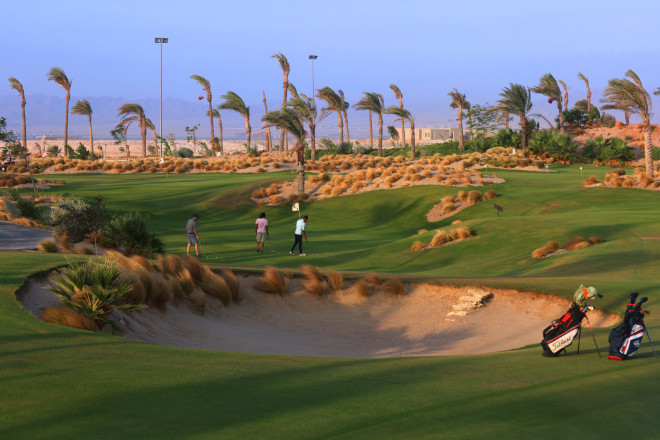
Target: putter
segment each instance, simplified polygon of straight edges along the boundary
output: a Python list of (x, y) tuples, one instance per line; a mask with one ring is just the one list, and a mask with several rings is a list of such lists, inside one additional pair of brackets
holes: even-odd
[(267, 235), (267, 239), (268, 241), (269, 247), (272, 253), (275, 253), (275, 250), (273, 249), (271, 244), (269, 235)]
[(592, 329), (589, 318), (585, 315), (585, 319), (586, 317), (594, 342), (600, 359), (601, 356), (598, 345), (597, 345), (596, 341), (595, 336)]
[(198, 240), (199, 255), (200, 258), (206, 258), (206, 256), (203, 251), (202, 246), (200, 241)]

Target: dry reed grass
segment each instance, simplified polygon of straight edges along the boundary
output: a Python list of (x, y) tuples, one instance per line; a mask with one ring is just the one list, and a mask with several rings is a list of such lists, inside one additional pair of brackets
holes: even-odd
[(39, 251), (47, 253), (57, 253), (59, 252), (59, 248), (56, 242), (52, 240), (44, 240), (39, 243), (38, 248)]
[(413, 242), (413, 243), (411, 246), (410, 251), (413, 252), (421, 250), (424, 248), (424, 244), (423, 242), (418, 240), (418, 241)]
[(536, 249), (532, 253), (532, 258), (538, 259), (546, 257), (550, 253), (557, 251), (559, 248), (559, 241), (550, 241), (545, 245)]
[(359, 279), (354, 285), (356, 292), (360, 295), (364, 297), (368, 297), (371, 296), (371, 289), (370, 285), (366, 280), (362, 279)]
[(577, 236), (576, 236), (566, 242), (563, 247), (565, 249), (568, 251), (576, 250), (585, 248), (590, 246), (589, 242), (585, 241), (583, 237)]
[(383, 283), (381, 287), (381, 291), (387, 294), (396, 295), (405, 295), (406, 293), (404, 285), (399, 280), (395, 279), (389, 279)]
[(489, 189), (483, 195), (485, 200), (491, 200), (497, 198), (497, 195), (495, 191), (491, 189)]
[(40, 318), (47, 322), (62, 325), (74, 328), (92, 331), (98, 331), (98, 327), (91, 319), (76, 312), (70, 308), (65, 306), (60, 306), (56, 307), (44, 307)]
[(365, 279), (370, 285), (379, 286), (382, 284), (382, 281), (378, 274), (374, 273), (369, 273), (365, 278)]
[(258, 281), (255, 285), (255, 289), (256, 289), (262, 292), (283, 295), (286, 291), (287, 281), (275, 267), (271, 266), (267, 266), (262, 277)]
[(479, 191), (473, 190), (468, 193), (467, 200), (467, 201), (470, 205), (474, 205), (484, 200), (482, 195)]
[(228, 286), (230, 290), (232, 301), (235, 303), (239, 303), (241, 296), (241, 290), (240, 285), (235, 275), (231, 270), (227, 269), (223, 269), (221, 274)]
[(589, 237), (588, 242), (592, 245), (599, 244), (603, 241), (602, 240), (601, 238), (596, 236), (591, 236), (593, 237)]
[(340, 272), (332, 269), (328, 269), (325, 273), (328, 283), (331, 289), (336, 291), (342, 289), (344, 285), (344, 281), (343, 274)]
[(432, 247), (438, 247), (443, 245), (450, 241), (451, 241), (451, 236), (444, 230), (438, 230), (432, 239), (430, 243), (431, 248)]

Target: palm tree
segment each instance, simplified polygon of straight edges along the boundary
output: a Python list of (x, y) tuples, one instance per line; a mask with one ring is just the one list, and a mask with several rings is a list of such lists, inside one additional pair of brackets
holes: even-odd
[(237, 112), (243, 116), (245, 121), (247, 149), (249, 152), (251, 143), (251, 128), (249, 119), (250, 115), (250, 107), (245, 105), (244, 101), (235, 92), (230, 91), (220, 97), (224, 100), (218, 107), (219, 110), (232, 110)]
[[(402, 98), (402, 93), (398, 86), (394, 84), (390, 84), (389, 88), (394, 92), (395, 98), (399, 100), (399, 106), (402, 110), (404, 108)], [(404, 119), (401, 119), (401, 133), (402, 147), (405, 147)]]
[(520, 118), (521, 130), (521, 144), (522, 148), (528, 148), (527, 137), (528, 125), (527, 113), (532, 109), (531, 92), (529, 88), (518, 84), (510, 83), (509, 87), (505, 87), (499, 95), (503, 98), (498, 101), (502, 108), (509, 113), (517, 114)]
[(347, 101), (346, 103), (344, 93), (340, 88), (337, 92), (341, 100), (341, 105), (343, 108), (342, 112), (345, 123), (347, 142), (351, 143), (350, 142), (349, 126), (348, 122), (347, 113), (347, 109), (348, 109), (350, 105)]
[(218, 109), (212, 109), (211, 112), (218, 122), (219, 132), (218, 152), (220, 152), (220, 154), (223, 154), (223, 133), (221, 117), (219, 112)]
[(384, 104), (383, 95), (376, 93), (364, 92), (364, 97), (352, 106), (358, 110), (365, 110), (369, 111), (369, 128), (371, 149), (373, 146), (372, 117), (372, 112), (375, 112), (378, 116), (379, 129), (378, 138), (378, 153), (379, 157), (382, 156), (383, 121), (382, 115), (384, 108)]
[(343, 100), (334, 90), (329, 87), (325, 87), (317, 90), (316, 96), (323, 100), (328, 104), (322, 110), (323, 117), (324, 117), (334, 112), (336, 112), (338, 116), (339, 142), (344, 143), (344, 134), (343, 130), (344, 126), (343, 121), (343, 113), (345, 109)]
[(92, 124), (92, 108), (90, 104), (87, 100), (79, 100), (72, 108), (72, 113), (75, 114), (86, 116), (88, 117), (89, 128), (90, 142), (90, 152), (94, 153), (93, 139)]
[(569, 98), (568, 93), (567, 86), (565, 82), (561, 80), (558, 80), (558, 82), (562, 85), (564, 92), (564, 109), (567, 110), (569, 109)]
[(551, 73), (547, 73), (540, 78), (539, 84), (531, 89), (532, 92), (544, 95), (549, 98), (549, 103), (555, 100), (558, 109), (559, 117), (558, 129), (563, 133), (564, 127), (562, 106), (561, 95), (561, 91), (558, 83)]
[[(265, 129), (266, 133), (266, 146), (265, 144), (266, 151), (270, 151), (271, 147), (271, 137), (270, 126), (266, 125)], [(262, 91), (264, 107), (265, 109), (265, 114), (268, 114), (267, 103), (265, 95), (265, 91)]]
[(588, 78), (581, 73), (579, 71), (578, 76), (578, 78), (584, 81), (587, 91), (587, 113), (589, 113), (591, 109), (592, 105), (591, 104), (591, 93), (590, 86)]
[(316, 159), (315, 144), (315, 131), (317, 124), (326, 116), (322, 114), (319, 116), (314, 100), (303, 94), (299, 96), (296, 92), (296, 97), (289, 102), (287, 107), (295, 111), (302, 123), (308, 124), (310, 135), (310, 140), (311, 160), (313, 163)]
[(210, 142), (212, 147), (215, 151), (217, 141), (215, 137), (213, 119), (214, 117), (212, 103), (212, 99), (211, 86), (208, 80), (198, 75), (191, 75), (191, 79), (195, 80), (197, 82), (203, 87), (206, 92), (208, 102), (209, 106), (209, 111), (205, 114), (210, 117), (211, 136), (211, 140)]
[(649, 93), (645, 90), (639, 77), (634, 71), (628, 70), (625, 75), (628, 79), (611, 79), (607, 87), (604, 92), (604, 98), (600, 101), (606, 103), (601, 109), (611, 109), (626, 110), (639, 116), (642, 120), (644, 134), (645, 150), (645, 164), (647, 176), (654, 177), (651, 137), (651, 126), (650, 121), (652, 106), (652, 101)]
[(415, 149), (415, 136), (414, 132), (415, 126), (415, 119), (413, 115), (407, 110), (399, 107), (393, 106), (389, 106), (384, 112), (398, 117), (395, 121), (400, 119), (408, 121), (410, 123), (411, 131), (411, 158), (415, 158), (416, 154)]
[(503, 119), (504, 123), (505, 129), (509, 129), (510, 115), (508, 111), (500, 104), (498, 104), (495, 108), (495, 110), (497, 114), (497, 120), (502, 121)]
[(66, 147), (68, 144), (68, 116), (69, 112), (70, 92), (72, 81), (66, 75), (63, 70), (59, 67), (52, 67), (48, 74), (48, 80), (53, 81), (62, 87), (66, 90), (66, 98), (65, 96), (66, 104), (65, 120), (64, 137), (64, 156), (67, 156), (67, 151)]
[(460, 93), (455, 87), (453, 91), (448, 94), (452, 99), (450, 106), (451, 108), (458, 109), (457, 118), (458, 122), (459, 138), (459, 142), (458, 149), (462, 151), (465, 149), (464, 145), (463, 122), (462, 124), (463, 116), (463, 109), (469, 106), (469, 102), (466, 100), (465, 95)]
[(26, 122), (25, 111), (26, 101), (25, 96), (24, 89), (20, 81), (13, 77), (11, 77), (8, 79), (11, 84), (11, 88), (17, 90), (21, 98), (22, 116), (22, 128), (23, 144), (23, 148), (27, 149), (26, 132)]
[[(277, 59), (283, 72), (283, 95), (282, 108), (285, 108), (287, 101), (288, 82), (288, 78), (290, 70), (290, 66), (286, 57), (281, 53), (277, 54), (271, 56)], [(286, 143), (286, 150), (288, 150), (288, 142), (286, 134), (286, 131), (283, 127), (281, 131), (280, 144), (280, 152), (285, 152), (285, 141)]]
[(146, 140), (147, 130), (146, 117), (143, 108), (138, 104), (131, 103), (122, 105), (118, 109), (118, 117), (122, 119), (116, 127), (123, 127), (124, 133), (126, 133), (130, 124), (137, 121), (140, 128), (142, 140), (142, 153), (143, 157), (146, 157), (147, 150), (146, 149)]
[(306, 133), (298, 113), (293, 108), (285, 108), (270, 112), (262, 117), (262, 121), (266, 124), (274, 126), (285, 130), (296, 138), (296, 144), (294, 147), (297, 153), (297, 192), (300, 197), (304, 192), (304, 181), (305, 177), (304, 158), (304, 143)]
[(158, 140), (155, 125), (149, 118), (146, 118), (146, 121), (145, 121), (147, 129), (151, 130), (152, 132), (153, 137), (154, 141), (154, 146), (157, 152)]

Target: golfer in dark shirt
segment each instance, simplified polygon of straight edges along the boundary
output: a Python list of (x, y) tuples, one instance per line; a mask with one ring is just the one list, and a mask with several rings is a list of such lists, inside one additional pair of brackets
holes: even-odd
[(199, 217), (197, 214), (194, 214), (192, 218), (188, 220), (186, 227), (186, 235), (188, 243), (187, 246), (187, 253), (189, 256), (190, 248), (191, 244), (194, 244), (195, 248), (196, 255), (199, 256), (198, 244), (199, 242), (197, 233), (196, 228), (196, 222)]

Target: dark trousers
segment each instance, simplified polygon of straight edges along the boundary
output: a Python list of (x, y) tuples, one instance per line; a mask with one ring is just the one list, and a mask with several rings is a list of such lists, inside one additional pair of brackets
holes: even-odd
[(293, 252), (296, 246), (297, 245), (298, 245), (300, 254), (301, 253), (303, 253), (302, 248), (303, 237), (302, 235), (294, 234), (294, 243), (291, 249), (291, 252)]

